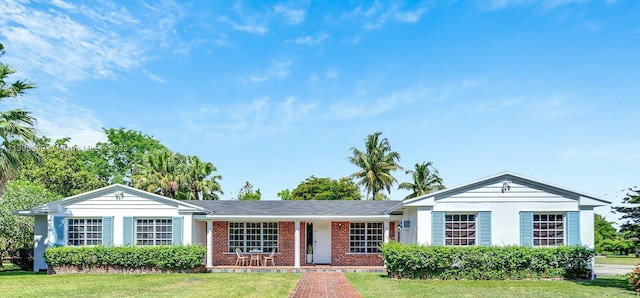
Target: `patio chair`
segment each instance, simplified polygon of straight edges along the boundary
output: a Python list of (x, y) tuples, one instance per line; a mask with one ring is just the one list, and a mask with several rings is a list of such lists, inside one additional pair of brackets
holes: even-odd
[(276, 250), (274, 247), (269, 255), (264, 257), (263, 260), (263, 266), (267, 266), (268, 261), (271, 261), (273, 266), (275, 266), (274, 257)]
[(237, 265), (241, 264), (241, 266), (245, 266), (247, 258), (246, 256), (243, 256), (242, 251), (238, 248), (237, 247), (235, 251), (237, 256), (236, 262), (236, 266), (239, 266)]

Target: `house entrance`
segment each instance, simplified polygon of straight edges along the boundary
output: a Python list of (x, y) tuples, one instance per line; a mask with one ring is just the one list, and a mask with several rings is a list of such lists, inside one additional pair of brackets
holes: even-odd
[(312, 226), (313, 228), (313, 264), (331, 264), (331, 222), (314, 222)]

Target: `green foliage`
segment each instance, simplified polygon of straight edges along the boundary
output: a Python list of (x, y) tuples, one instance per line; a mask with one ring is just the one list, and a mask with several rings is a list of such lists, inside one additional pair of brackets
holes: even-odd
[(638, 294), (640, 294), (640, 262), (635, 265), (634, 269), (630, 272), (628, 280), (629, 284), (633, 286)]
[(443, 181), (438, 172), (433, 166), (432, 162), (424, 162), (422, 163), (416, 163), (413, 170), (406, 170), (405, 174), (411, 174), (412, 178), (412, 182), (404, 182), (399, 185), (397, 189), (405, 189), (413, 192), (403, 199), (408, 199), (424, 195), (433, 192), (441, 190), (445, 188)]
[(130, 184), (131, 176), (136, 170), (135, 166), (143, 164), (144, 157), (147, 153), (158, 150), (167, 148), (151, 136), (136, 131), (117, 128), (103, 129), (109, 141), (96, 143), (93, 159), (96, 164), (97, 174), (100, 180), (107, 184), (119, 183), (124, 184)]
[(335, 180), (328, 178), (318, 178), (314, 176), (310, 176), (298, 185), (291, 193), (291, 200), (360, 200), (361, 198), (360, 192), (354, 182), (349, 178), (342, 178), (339, 180)]
[(398, 163), (400, 159), (399, 153), (392, 151), (389, 142), (386, 138), (380, 138), (382, 132), (377, 132), (366, 137), (365, 144), (365, 150), (362, 151), (354, 147), (351, 148), (352, 156), (347, 158), (351, 163), (360, 169), (350, 176), (357, 180), (357, 184), (364, 187), (366, 191), (366, 199), (377, 199), (377, 194), (386, 189), (390, 195), (392, 185), (398, 180), (390, 173), (403, 168)]
[(33, 271), (33, 263), (34, 251), (33, 247), (23, 247), (12, 250), (11, 255), (11, 263), (20, 269), (26, 271)]
[(633, 243), (627, 240), (623, 240), (612, 224), (612, 222), (607, 221), (602, 215), (598, 214), (594, 214), (594, 229), (595, 249), (596, 253), (601, 254), (616, 252), (627, 251), (631, 249), (632, 247), (626, 247), (626, 243), (620, 243), (623, 242), (629, 242), (633, 246)]
[(42, 186), (30, 182), (22, 181), (10, 181), (7, 185), (2, 199), (0, 199), (0, 260), (10, 252), (20, 247), (32, 247), (33, 243), (34, 217), (20, 216), (12, 214), (13, 211), (30, 209), (36, 206), (60, 199), (60, 195), (51, 192), (47, 190)]
[[(37, 156), (32, 148), (37, 139), (37, 132), (35, 128), (36, 119), (29, 112), (19, 109), (5, 111), (0, 111), (0, 194), (7, 181), (15, 176), (22, 165), (27, 162), (34, 160)], [(0, 101), (9, 98), (16, 98), (21, 95), (27, 90), (36, 87), (28, 82), (19, 80), (12, 82), (8, 82), (8, 77), (17, 71), (5, 63), (0, 62)], [(4, 47), (0, 42), (0, 58), (4, 53)]]
[(116, 267), (126, 269), (153, 268), (178, 271), (198, 268), (202, 267), (206, 253), (206, 247), (199, 245), (192, 245), (190, 246), (142, 246), (108, 247), (99, 246), (89, 247), (87, 246), (75, 247), (68, 246), (64, 247), (54, 247), (46, 249), (45, 254), (45, 261), (50, 267), (71, 266), (76, 266), (84, 268), (106, 266)]
[(292, 200), (292, 198), (291, 193), (289, 189), (284, 189), (277, 193), (277, 196), (282, 200)]
[(628, 205), (622, 206), (617, 206), (611, 207), (617, 212), (623, 214), (620, 219), (625, 220), (621, 226), (620, 231), (627, 239), (633, 238), (640, 239), (640, 188), (635, 187), (630, 189), (629, 187), (627, 195), (623, 198), (622, 202)]
[(400, 278), (427, 279), (464, 279), (481, 280), (562, 277), (569, 278), (589, 278), (590, 261), (594, 254), (593, 250), (585, 247), (577, 246), (544, 247), (536, 248), (515, 246), (497, 247), (488, 247), (476, 246), (470, 247), (406, 245), (396, 242), (389, 242), (381, 246), (383, 256), (389, 275)]
[(240, 190), (238, 194), (238, 200), (256, 201), (261, 199), (261, 194), (260, 189), (257, 189), (254, 193), (253, 189), (253, 186), (248, 180), (243, 187)]

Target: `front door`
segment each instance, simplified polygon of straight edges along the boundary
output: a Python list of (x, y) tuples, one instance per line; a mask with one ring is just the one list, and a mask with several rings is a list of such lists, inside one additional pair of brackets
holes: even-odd
[(317, 264), (331, 264), (331, 222), (313, 222), (313, 238), (314, 242), (313, 257), (313, 262)]

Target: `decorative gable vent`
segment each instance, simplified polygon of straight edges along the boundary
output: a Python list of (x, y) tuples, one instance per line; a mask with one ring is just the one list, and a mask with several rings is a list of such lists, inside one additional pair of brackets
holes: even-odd
[(404, 221), (400, 221), (398, 225), (398, 228), (401, 230), (405, 229), (409, 229), (411, 227), (410, 222), (409, 220), (402, 220)]

